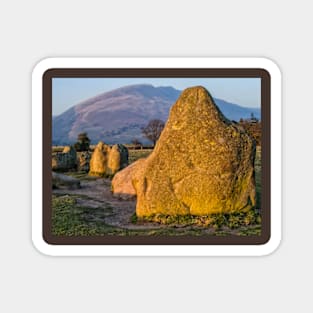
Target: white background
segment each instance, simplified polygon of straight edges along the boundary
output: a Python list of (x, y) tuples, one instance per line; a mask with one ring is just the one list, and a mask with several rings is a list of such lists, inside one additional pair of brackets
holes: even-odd
[[(187, 312), (213, 311), (220, 312), (275, 312), (283, 310), (305, 312), (312, 311), (312, 218), (311, 186), (312, 168), (312, 107), (311, 90), (313, 65), (312, 60), (311, 34), (312, 24), (310, 1), (186, 1), (65, 1), (2, 1), (0, 9), (1, 55), (0, 95), (1, 103), (1, 205), (0, 228), (1, 251), (0, 284), (0, 312), (9, 312)], [(49, 257), (39, 254), (32, 246), (31, 237), (31, 70), (40, 59), (51, 56), (262, 56), (271, 58), (280, 66), (283, 76), (283, 167), (284, 175), (283, 240), (281, 246), (274, 254), (264, 257), (157, 258)]]

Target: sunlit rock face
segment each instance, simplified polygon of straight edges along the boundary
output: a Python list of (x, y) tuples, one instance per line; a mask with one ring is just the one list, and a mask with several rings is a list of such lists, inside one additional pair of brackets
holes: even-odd
[(100, 176), (100, 177), (108, 175), (113, 175), (121, 169), (128, 165), (128, 151), (126, 147), (120, 144), (112, 146), (112, 148), (104, 143), (100, 141), (97, 145), (91, 157), (89, 175), (96, 176)]
[(150, 216), (155, 214), (174, 215), (207, 215), (215, 213), (226, 213), (247, 211), (255, 206), (255, 186), (254, 167), (255, 143), (245, 131), (225, 118), (215, 104), (211, 96), (204, 87), (193, 87), (183, 91), (180, 97), (171, 109), (169, 118), (153, 152), (132, 175), (132, 183), (137, 195), (136, 213), (138, 217)]
[(136, 197), (136, 191), (132, 183), (133, 174), (140, 170), (145, 161), (145, 159), (140, 159), (125, 168), (117, 173), (114, 177), (112, 181), (112, 188), (113, 196), (126, 200), (132, 199)]

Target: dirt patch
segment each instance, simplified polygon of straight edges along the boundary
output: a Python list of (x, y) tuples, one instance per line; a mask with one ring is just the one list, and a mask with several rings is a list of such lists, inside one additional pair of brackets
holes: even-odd
[[(125, 200), (113, 197), (111, 190), (111, 180), (104, 178), (99, 178), (92, 180), (81, 180), (81, 188), (73, 190), (64, 188), (53, 190), (53, 194), (58, 195), (71, 195), (75, 196), (78, 206), (89, 208), (89, 215), (101, 216), (101, 220), (107, 224), (113, 226), (128, 229), (155, 229), (164, 227), (165, 226), (151, 223), (143, 223), (139, 225), (132, 224), (132, 216), (134, 215), (136, 206), (136, 200)], [(102, 211), (106, 211), (107, 214), (101, 214)], [(94, 212), (91, 212), (93, 208)]]

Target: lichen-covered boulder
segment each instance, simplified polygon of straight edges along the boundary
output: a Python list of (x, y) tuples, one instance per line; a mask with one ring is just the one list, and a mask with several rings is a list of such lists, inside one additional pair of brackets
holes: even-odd
[(107, 172), (108, 168), (107, 164), (108, 160), (108, 155), (111, 149), (110, 146), (107, 145), (101, 141), (100, 141), (95, 148), (95, 149), (92, 154), (90, 162), (90, 166), (89, 175), (96, 176), (105, 176)]
[(133, 174), (137, 172), (140, 168), (145, 160), (146, 159), (139, 159), (133, 163), (117, 173), (115, 175), (112, 181), (112, 188), (113, 196), (116, 197), (126, 200), (132, 199), (136, 196), (136, 192), (133, 186), (132, 182)]
[(77, 165), (77, 157), (76, 150), (71, 146), (66, 146), (61, 153), (59, 152), (52, 156), (52, 169), (55, 170), (65, 171), (70, 170), (76, 169)]
[(255, 206), (255, 188), (254, 167), (255, 145), (253, 139), (243, 130), (225, 118), (215, 104), (212, 98), (206, 89), (202, 87), (193, 87), (185, 90), (171, 109), (169, 118), (153, 152), (141, 165), (139, 169), (132, 175), (132, 182), (137, 195), (136, 213), (138, 217), (149, 216), (156, 214), (175, 215), (209, 215), (215, 213), (225, 213), (247, 211)]

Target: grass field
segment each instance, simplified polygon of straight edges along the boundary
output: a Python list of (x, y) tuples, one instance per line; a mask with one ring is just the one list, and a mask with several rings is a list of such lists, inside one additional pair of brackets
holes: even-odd
[[(59, 196), (53, 195), (52, 200), (53, 213), (52, 218), (52, 231), (54, 235), (73, 236), (109, 236), (111, 235), (120, 236), (199, 236), (207, 235), (214, 236), (225, 236), (229, 235), (244, 236), (259, 235), (261, 230), (259, 216), (254, 214), (236, 214), (226, 215), (217, 214), (209, 218), (202, 218), (195, 219), (188, 217), (180, 217), (180, 221), (174, 218), (164, 217), (159, 216), (158, 220), (160, 227), (151, 229), (148, 225), (156, 225), (157, 219), (154, 223), (141, 221), (143, 224), (143, 229), (129, 229), (121, 227), (111, 226), (105, 222), (105, 218), (111, 214), (113, 210), (111, 206), (101, 206), (94, 208), (80, 206), (77, 201), (78, 197), (74, 195)], [(136, 224), (136, 219), (134, 214), (132, 218), (134, 224)]]
[(154, 150), (150, 149), (140, 149), (136, 150), (128, 150), (129, 154), (129, 164), (130, 164), (137, 160), (141, 158), (145, 158)]

